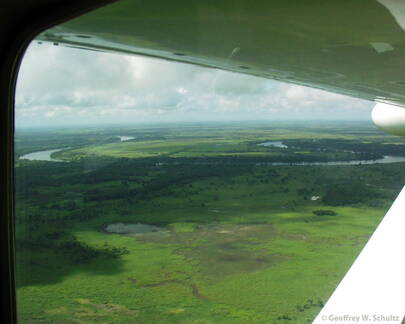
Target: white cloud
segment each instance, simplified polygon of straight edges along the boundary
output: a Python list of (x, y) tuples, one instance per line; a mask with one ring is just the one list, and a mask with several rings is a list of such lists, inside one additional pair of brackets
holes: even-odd
[(197, 119), (205, 120), (228, 119), (301, 119), (309, 117), (313, 119), (349, 119), (368, 118), (372, 103), (314, 89), (267, 80), (256, 77), (143, 57), (93, 52), (43, 44), (32, 44), (27, 52), (22, 65), (18, 81), (16, 100), (16, 115), (17, 125), (113, 122), (166, 121)]

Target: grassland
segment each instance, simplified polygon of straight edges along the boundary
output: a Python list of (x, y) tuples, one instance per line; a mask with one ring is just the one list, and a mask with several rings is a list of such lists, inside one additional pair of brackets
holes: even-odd
[(369, 143), (391, 146), (395, 146), (395, 140), (391, 137), (382, 137), (375, 133), (367, 134), (359, 140), (359, 134), (349, 132), (349, 127), (341, 129), (334, 127), (332, 133), (329, 129), (315, 128), (311, 125), (295, 127), (288, 126), (284, 127), (249, 127), (238, 125), (230, 127), (219, 125), (215, 127), (181, 127), (175, 132), (171, 129), (151, 129), (146, 137), (144, 133), (132, 133), (136, 136), (134, 140), (119, 143), (115, 142), (90, 145), (57, 153), (55, 153), (55, 157), (67, 160), (79, 159), (85, 157), (98, 157), (102, 156), (128, 158), (144, 158), (169, 157), (176, 158), (199, 157), (257, 157), (270, 158), (275, 156), (279, 159), (283, 157), (287, 158), (293, 154), (305, 154), (310, 153), (317, 160), (328, 159), (334, 160), (355, 159), (355, 154), (342, 150), (327, 150), (328, 142), (323, 142), (322, 154), (316, 154), (315, 150), (310, 151), (297, 149), (289, 150), (281, 150), (258, 145), (263, 142), (276, 141), (293, 142), (296, 146), (298, 141), (339, 141), (347, 143), (353, 142), (358, 145)]
[[(360, 155), (381, 154), (378, 150), (383, 146), (397, 154), (404, 145), (403, 141), (374, 132), (368, 125), (357, 128), (361, 134), (350, 134), (350, 128), (340, 125), (332, 127), (290, 126), (278, 129), (238, 125), (224, 128), (182, 127), (159, 129), (126, 130), (125, 135), (135, 135), (137, 139), (127, 142), (107, 142), (116, 130), (98, 134), (91, 143), (85, 143), (84, 137), (69, 142), (72, 148), (57, 155), (71, 162), (63, 163), (20, 160), (17, 166), (17, 190), (18, 296), (20, 323), (306, 323), (311, 321), (323, 305), (370, 236), (404, 183), (403, 164), (336, 166), (272, 166), (257, 162), (291, 159), (304, 154), (313, 159), (354, 159)], [(159, 227), (159, 231), (147, 233), (110, 234), (105, 231), (106, 225), (120, 222), (128, 224), (151, 224)], [(272, 140), (293, 141), (294, 148), (260, 147), (258, 143)], [(348, 154), (345, 144), (365, 149)], [(333, 215), (315, 215), (316, 210), (334, 211)]]

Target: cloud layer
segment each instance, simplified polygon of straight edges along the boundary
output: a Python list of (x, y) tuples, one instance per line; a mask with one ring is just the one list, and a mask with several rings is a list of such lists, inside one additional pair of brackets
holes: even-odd
[(33, 43), (28, 49), (22, 64), (17, 85), (16, 104), (16, 125), (21, 126), (111, 123), (123, 123), (210, 120), (248, 120), (349, 119), (369, 119), (372, 103), (318, 90), (245, 75), (143, 57), (94, 52), (44, 44)]

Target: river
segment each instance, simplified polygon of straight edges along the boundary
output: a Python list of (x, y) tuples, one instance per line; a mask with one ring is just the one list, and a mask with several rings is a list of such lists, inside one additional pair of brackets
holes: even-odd
[[(56, 149), (41, 151), (29, 153), (22, 156), (19, 159), (35, 160), (40, 161), (65, 162), (67, 162), (67, 161), (55, 159), (51, 157), (51, 154), (57, 152), (61, 151), (69, 148), (58, 148), (60, 149)], [(129, 136), (117, 136), (120, 140), (122, 142), (128, 141), (134, 139), (135, 139), (135, 137)]]
[(69, 148), (58, 148), (60, 149), (56, 149), (41, 151), (29, 153), (24, 155), (19, 158), (20, 159), (34, 160), (41, 161), (64, 162), (66, 162), (66, 161), (55, 159), (51, 157), (51, 154), (57, 152), (67, 149)]
[[(258, 165), (281, 166), (289, 166), (298, 165), (304, 166), (339, 165), (356, 165), (361, 164), (366, 165), (383, 163), (382, 164), (405, 162), (405, 157), (401, 156), (385, 156), (381, 159), (371, 160), (363, 160), (341, 161), (319, 162), (260, 162), (255, 164)], [(22, 159), (42, 161), (63, 162), (69, 162), (66, 161), (55, 159), (51, 157), (52, 153), (67, 149), (69, 148), (60, 148), (58, 149), (48, 150), (29, 153), (24, 155), (19, 158)], [(200, 162), (195, 164), (201, 164)]]
[(362, 160), (340, 161), (318, 162), (264, 162), (256, 163), (256, 165), (261, 165), (284, 166), (311, 166), (332, 165), (330, 166), (337, 165), (357, 165), (361, 164), (365, 165), (378, 164), (385, 164), (394, 163), (405, 162), (405, 157), (399, 156), (385, 156), (381, 159), (371, 160)]

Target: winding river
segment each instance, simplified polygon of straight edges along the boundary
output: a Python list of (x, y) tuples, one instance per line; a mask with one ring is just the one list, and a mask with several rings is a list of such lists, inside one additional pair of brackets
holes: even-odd
[(340, 161), (316, 162), (269, 162), (257, 163), (257, 165), (261, 165), (284, 166), (312, 166), (331, 165), (329, 166), (338, 165), (357, 165), (361, 164), (363, 165), (378, 164), (382, 163), (383, 164), (405, 162), (405, 157), (399, 156), (384, 156), (383, 158), (374, 160), (362, 160)]
[[(61, 148), (49, 150), (39, 151), (26, 154), (18, 158), (21, 159), (31, 160), (42, 161), (63, 162), (69, 162), (67, 161), (52, 158), (51, 155), (56, 152), (63, 151), (61, 150), (69, 149), (69, 147), (65, 147), (67, 148)], [(136, 138), (132, 136), (117, 136), (120, 140), (122, 142), (128, 141)]]

